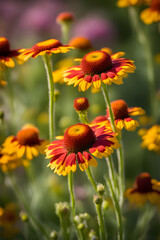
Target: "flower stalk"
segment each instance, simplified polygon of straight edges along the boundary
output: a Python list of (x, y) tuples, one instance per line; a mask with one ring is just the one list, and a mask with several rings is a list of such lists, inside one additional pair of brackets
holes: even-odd
[(28, 204), (26, 200), (17, 183), (12, 173), (10, 171), (8, 175), (8, 176), (11, 182), (13, 190), (14, 190), (19, 201), (20, 202), (21, 202), (29, 219), (31, 220), (32, 224), (38, 234), (40, 232), (42, 237), (43, 237), (44, 240), (48, 240), (50, 239), (49, 235), (46, 231), (41, 223), (36, 219), (32, 213)]
[(51, 59), (49, 55), (47, 54), (46, 53), (43, 57), (45, 67), (47, 76), (48, 84), (49, 100), (49, 137), (50, 141), (53, 141), (55, 134), (55, 106), (54, 89), (54, 84), (52, 72), (52, 68)]
[(142, 45), (142, 49), (144, 50), (144, 54), (146, 62), (146, 70), (148, 77), (149, 86), (150, 92), (150, 112), (156, 120), (157, 116), (156, 105), (156, 98), (155, 77), (153, 61), (154, 63), (153, 58), (149, 41), (147, 36), (143, 28), (140, 23), (139, 19), (139, 15), (137, 9), (134, 7), (129, 7), (129, 13), (132, 26), (138, 37), (138, 39), (141, 45)]

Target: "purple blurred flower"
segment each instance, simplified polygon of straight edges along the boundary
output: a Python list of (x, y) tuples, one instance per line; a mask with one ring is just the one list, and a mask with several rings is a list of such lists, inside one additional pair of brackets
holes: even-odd
[(116, 40), (116, 29), (114, 25), (111, 21), (99, 16), (99, 15), (96, 14), (92, 14), (80, 20), (74, 26), (72, 31), (72, 35), (75, 36), (83, 36), (89, 39), (96, 48), (96, 46), (101, 47), (108, 46), (112, 46), (113, 41)]

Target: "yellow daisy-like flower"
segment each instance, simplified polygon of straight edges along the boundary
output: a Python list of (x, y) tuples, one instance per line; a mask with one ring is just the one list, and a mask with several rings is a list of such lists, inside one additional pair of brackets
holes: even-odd
[[(129, 131), (134, 131), (139, 125), (138, 121), (137, 121), (130, 117), (134, 116), (141, 115), (145, 114), (145, 111), (140, 107), (133, 107), (129, 108), (124, 100), (120, 99), (112, 102), (111, 101), (111, 105), (115, 121), (115, 124), (117, 131), (121, 130), (124, 128)], [(106, 120), (108, 124), (109, 118), (109, 110), (107, 107), (107, 115), (105, 116), (100, 116), (94, 119), (93, 122), (94, 123), (98, 123), (104, 125), (106, 124)]]
[(140, 16), (143, 22), (148, 25), (153, 23), (156, 22), (160, 22), (160, 1), (158, 0), (152, 0), (149, 8), (145, 9), (142, 11)]
[(16, 153), (11, 154), (5, 153), (8, 151), (4, 150), (6, 149), (0, 148), (0, 169), (4, 172), (10, 171), (15, 169), (23, 165), (24, 166), (28, 166), (29, 164), (28, 160), (22, 159), (17, 157)]
[(61, 53), (65, 53), (69, 51), (70, 49), (74, 49), (73, 47), (65, 45), (61, 45), (63, 44), (58, 40), (54, 39), (50, 39), (45, 41), (44, 41), (36, 44), (29, 49), (21, 49), (19, 52), (21, 53), (20, 58), (25, 61), (27, 61), (30, 57), (35, 58), (40, 55), (44, 55), (47, 54), (51, 55), (53, 52), (54, 54)]
[(154, 151), (155, 152), (160, 153), (160, 125), (155, 125), (153, 126), (147, 130), (148, 129), (141, 129), (139, 130), (139, 134), (142, 138), (142, 142), (141, 146), (144, 148), (146, 148), (150, 151)]
[(40, 153), (44, 154), (44, 150), (49, 141), (45, 140), (41, 140), (39, 137), (39, 131), (37, 128), (30, 124), (27, 124), (18, 132), (16, 136), (9, 136), (2, 145), (3, 149), (3, 153), (5, 153), (10, 155), (12, 154), (16, 154), (18, 158), (24, 158), (30, 160), (34, 158), (32, 157), (37, 157), (39, 154)]
[(6, 66), (7, 67), (11, 67), (11, 68), (15, 66), (15, 64), (13, 60), (13, 58), (14, 58), (18, 60), (18, 58), (17, 58), (19, 54), (18, 50), (11, 50), (10, 48), (10, 44), (8, 40), (4, 37), (0, 37), (0, 69), (2, 69)]
[(65, 58), (67, 59), (63, 59), (59, 61), (56, 65), (56, 69), (58, 69), (52, 72), (53, 76), (53, 79), (55, 83), (59, 82), (57, 83), (63, 84), (64, 82), (63, 74), (66, 70), (74, 65), (74, 60), (71, 58)]
[(133, 188), (129, 188), (124, 194), (125, 197), (132, 203), (138, 205), (143, 205), (148, 201), (153, 204), (160, 206), (160, 182), (154, 179), (151, 179), (151, 177), (149, 173), (141, 173), (141, 174), (137, 176), (135, 183)]
[(152, 1), (150, 0), (118, 0), (117, 5), (117, 6), (121, 8), (126, 7), (138, 5), (147, 4), (147, 5)]
[(124, 53), (122, 52), (116, 53), (110, 56), (107, 52), (103, 51), (94, 51), (85, 55), (82, 59), (77, 60), (81, 61), (80, 66), (75, 66), (68, 69), (64, 74), (64, 81), (69, 85), (74, 84), (74, 87), (79, 86), (79, 91), (85, 91), (91, 86), (93, 86), (98, 89), (101, 87), (102, 82), (106, 84), (111, 85), (112, 83), (119, 84), (117, 85), (123, 84), (123, 80), (122, 82), (123, 77), (127, 77), (128, 72), (129, 73), (133, 73), (135, 69), (135, 65), (134, 65), (132, 60), (127, 59), (123, 58), (118, 58), (124, 55)]
[(83, 171), (89, 166), (97, 166), (97, 163), (94, 157), (99, 158), (106, 157), (112, 154), (114, 148), (116, 149), (120, 147), (117, 138), (116, 140), (116, 135), (111, 129), (104, 126), (99, 126), (93, 123), (92, 126), (84, 124), (77, 124), (68, 128), (65, 133), (60, 140), (57, 140), (50, 143), (46, 150), (46, 158), (52, 159), (48, 165), (53, 171), (59, 175), (65, 176), (71, 171), (76, 172), (76, 162), (78, 162), (79, 168)]

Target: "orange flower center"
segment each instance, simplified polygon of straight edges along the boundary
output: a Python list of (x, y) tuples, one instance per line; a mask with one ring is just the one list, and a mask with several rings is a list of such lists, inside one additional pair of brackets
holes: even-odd
[(77, 37), (72, 39), (71, 39), (69, 43), (69, 45), (70, 45), (81, 50), (85, 50), (93, 48), (92, 47), (90, 40), (84, 37)]
[(25, 128), (21, 130), (17, 133), (17, 141), (18, 141), (20, 145), (27, 145), (32, 146), (38, 144), (39, 144), (39, 132), (37, 128), (33, 127), (29, 128)]
[(0, 37), (0, 55), (4, 55), (2, 54), (9, 52), (10, 48), (9, 41), (4, 37)]
[(151, 8), (151, 10), (155, 11), (155, 10), (160, 12), (160, 0), (152, 0), (150, 8)]
[[(114, 100), (111, 104), (112, 110), (113, 110), (114, 118), (117, 119), (123, 119), (128, 117), (128, 107), (125, 101), (123, 100), (116, 100), (115, 102)], [(107, 108), (107, 119), (109, 116), (109, 108)]]
[(86, 74), (90, 75), (99, 74), (105, 72), (111, 68), (112, 66), (112, 62), (111, 58), (109, 54), (103, 51), (94, 51), (89, 53), (84, 56), (81, 62), (81, 68), (83, 73)]
[(76, 111), (83, 111), (88, 109), (89, 105), (88, 99), (84, 97), (79, 97), (81, 98), (76, 98), (74, 101), (74, 107)]
[(72, 126), (67, 129), (64, 135), (64, 146), (69, 152), (73, 152), (75, 153), (84, 151), (91, 147), (94, 142), (95, 144), (96, 138), (96, 137), (93, 131), (88, 125), (84, 124), (77, 124)]
[(38, 43), (33, 46), (32, 49), (35, 51), (42, 52), (40, 51), (51, 50), (53, 48), (57, 48), (63, 45), (62, 44), (59, 40), (54, 39), (51, 39), (41, 42)]
[(143, 193), (150, 192), (152, 191), (152, 187), (151, 178), (149, 174), (147, 173), (143, 173), (139, 175), (136, 179), (136, 184), (135, 182), (136, 188), (139, 190), (137, 191)]

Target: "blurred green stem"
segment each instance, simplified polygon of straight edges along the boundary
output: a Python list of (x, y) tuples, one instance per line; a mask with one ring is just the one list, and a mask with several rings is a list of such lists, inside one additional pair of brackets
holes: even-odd
[(88, 167), (86, 170), (86, 173), (92, 185), (96, 192), (97, 192), (97, 185), (94, 180), (92, 173), (89, 166)]
[(125, 185), (124, 176), (124, 162), (123, 157), (122, 144), (121, 137), (122, 136), (118, 135), (118, 139), (120, 144), (121, 144), (121, 147), (116, 150), (117, 154), (118, 161), (118, 165), (119, 181), (119, 191), (120, 189), (119, 196), (119, 203), (122, 208), (123, 202), (123, 197)]
[[(122, 147), (120, 147), (117, 151), (118, 166), (119, 182), (119, 188), (120, 196), (119, 200), (120, 202), (120, 206), (122, 206), (123, 202), (123, 197), (124, 179), (124, 163), (122, 151)], [(103, 82), (102, 85), (102, 90), (107, 107), (108, 105), (110, 119), (111, 125), (114, 132), (116, 132), (115, 124), (114, 120), (114, 116), (111, 105), (107, 89), (106, 85)], [(113, 166), (113, 161), (111, 162), (110, 156), (107, 161), (107, 162), (109, 169), (109, 174), (111, 181), (112, 187), (114, 187), (114, 182), (115, 184), (114, 178), (114, 174), (115, 170)], [(118, 140), (120, 141), (120, 133), (118, 136)]]
[(114, 207), (117, 221), (118, 233), (118, 237), (117, 235), (118, 240), (123, 240), (124, 238), (123, 230), (122, 215), (121, 209), (117, 198), (116, 196), (112, 185), (110, 179), (106, 179), (106, 181), (108, 188), (109, 189), (111, 198), (115, 208)]
[(68, 185), (70, 196), (70, 203), (72, 211), (72, 219), (74, 219), (75, 215), (75, 200), (73, 186), (73, 172), (71, 171), (68, 175)]
[(143, 51), (146, 61), (146, 70), (148, 77), (150, 93), (150, 114), (152, 114), (155, 119), (157, 118), (156, 103), (156, 95), (154, 70), (154, 66), (153, 64), (154, 62), (150, 45), (149, 41), (149, 37), (147, 36), (145, 31), (140, 22), (139, 16), (139, 12), (137, 11), (136, 7), (129, 7), (129, 13), (132, 26), (137, 36), (139, 41), (142, 46)]
[(116, 132), (114, 120), (114, 117), (110, 101), (108, 92), (106, 84), (104, 84), (103, 81), (101, 87), (104, 97), (105, 102), (106, 104), (106, 108), (108, 105), (110, 119), (111, 125), (114, 132)]
[(10, 180), (12, 185), (13, 191), (15, 191), (16, 194), (18, 199), (22, 204), (24, 208), (24, 209), (32, 223), (34, 227), (37, 231), (37, 234), (41, 233), (41, 235), (45, 240), (49, 240), (50, 238), (48, 234), (41, 223), (35, 218), (30, 209), (29, 204), (26, 200), (24, 195), (21, 191), (12, 173), (10, 172), (8, 175), (8, 176)]
[(106, 240), (107, 238), (105, 228), (104, 220), (102, 210), (102, 203), (100, 204), (94, 204), (96, 205), (96, 209), (98, 217), (99, 224), (100, 236), (100, 240)]
[(108, 158), (106, 158), (106, 162), (108, 167), (108, 172), (109, 176), (113, 189), (117, 190), (116, 189), (117, 185), (116, 187), (116, 183), (115, 180), (116, 182), (115, 177), (115, 170), (113, 164), (113, 160), (110, 155), (109, 157), (108, 155)]
[(145, 206), (140, 209), (140, 212), (136, 225), (131, 239), (134, 240), (136, 239), (141, 240), (145, 240), (146, 238), (149, 227), (149, 225), (151, 222), (157, 211), (157, 208), (152, 206), (149, 206), (147, 203)]
[(46, 54), (43, 57), (45, 67), (47, 75), (48, 84), (49, 98), (49, 137), (50, 141), (53, 141), (55, 134), (55, 107), (54, 90), (54, 84), (52, 72), (52, 67), (50, 55)]
[(77, 112), (81, 122), (85, 124), (88, 124), (89, 123), (87, 115), (87, 110), (85, 111), (75, 111)]
[(64, 44), (68, 44), (69, 40), (70, 29), (71, 27), (71, 23), (63, 23), (61, 24), (62, 38), (62, 43)]

